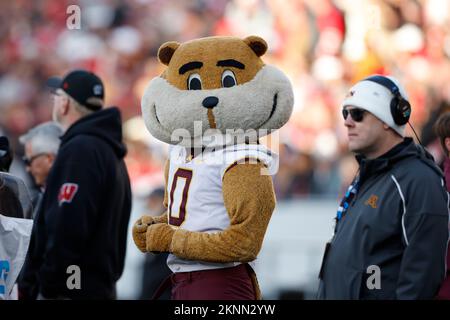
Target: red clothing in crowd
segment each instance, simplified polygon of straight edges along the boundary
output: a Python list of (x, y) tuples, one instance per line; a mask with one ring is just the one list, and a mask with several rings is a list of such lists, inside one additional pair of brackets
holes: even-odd
[[(449, 246), (447, 253), (447, 274), (445, 279), (439, 291), (437, 298), (443, 300), (450, 300), (450, 248)], [(450, 191), (450, 158), (446, 157), (444, 163), (443, 168), (444, 166), (444, 172), (446, 183), (447, 190)]]

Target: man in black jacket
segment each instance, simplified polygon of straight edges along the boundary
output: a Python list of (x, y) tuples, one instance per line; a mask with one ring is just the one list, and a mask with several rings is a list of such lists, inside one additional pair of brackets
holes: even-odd
[(131, 194), (129, 178), (123, 159), (127, 151), (122, 141), (122, 131), (120, 111), (116, 108), (103, 109), (103, 83), (95, 74), (82, 70), (76, 70), (71, 72), (62, 79), (50, 78), (47, 84), (54, 89), (54, 98), (53, 117), (65, 130), (57, 157), (49, 174), (42, 207), (37, 214), (35, 229), (36, 238), (29, 267), (37, 270), (39, 298), (115, 299), (115, 284), (123, 272), (129, 218), (131, 209)]
[(0, 172), (9, 172), (10, 167), (13, 159), (12, 158), (12, 154), (8, 138), (5, 136), (0, 136)]
[(359, 82), (351, 88), (342, 105), (344, 118), (348, 133), (349, 149), (356, 154), (359, 170), (342, 201), (337, 213), (334, 237), (326, 248), (320, 275), (321, 280), (318, 295), (318, 299), (433, 299), (445, 275), (445, 263), (447, 243), (449, 237), (448, 226), (449, 219), (448, 206), (449, 197), (444, 187), (443, 174), (426, 150), (414, 144), (411, 138), (404, 138), (405, 126), (409, 119), (411, 109), (405, 91), (393, 77), (373, 76)]

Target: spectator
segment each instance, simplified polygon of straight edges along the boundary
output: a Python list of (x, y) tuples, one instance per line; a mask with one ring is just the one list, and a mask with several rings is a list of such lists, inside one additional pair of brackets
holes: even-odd
[(335, 234), (327, 247), (320, 275), (319, 299), (432, 299), (436, 295), (445, 274), (445, 259), (449, 234), (448, 229), (448, 196), (443, 185), (442, 171), (436, 166), (431, 156), (420, 146), (416, 146), (411, 138), (404, 138), (405, 126), (409, 119), (411, 110), (405, 91), (393, 77), (373, 76), (359, 82), (351, 88), (342, 105), (349, 138), (349, 149), (354, 152), (359, 163), (359, 171), (349, 188), (337, 212)]
[[(35, 219), (36, 215), (39, 211), (42, 204), (43, 194), (45, 190), (45, 183), (58, 151), (60, 143), (60, 138), (63, 133), (62, 129), (56, 122), (46, 122), (31, 129), (24, 135), (18, 139), (25, 146), (25, 156), (23, 160), (34, 179), (36, 184), (39, 188), (34, 204), (33, 219)], [(31, 299), (36, 296), (37, 284), (36, 274), (33, 269), (28, 266), (30, 257), (28, 257), (35, 249), (36, 233), (35, 229), (32, 233), (29, 248), (28, 255), (25, 261), (23, 270), (19, 277), (19, 299)]]
[[(436, 134), (439, 138), (445, 155), (443, 165), (447, 191), (450, 191), (450, 125), (450, 111), (441, 115), (438, 119), (435, 125), (435, 130)], [(446, 263), (447, 269), (446, 277), (440, 288), (437, 298), (443, 300), (450, 300), (450, 247), (448, 247), (447, 254), (447, 259)]]
[[(18, 299), (17, 285), (15, 283), (24, 262), (30, 238), (31, 230), (31, 222), (27, 219), (31, 217), (32, 207), (28, 191), (23, 181), (19, 178), (8, 173), (12, 160), (12, 154), (7, 137), (2, 136), (0, 139), (0, 261), (2, 261), (2, 269), (6, 264), (8, 275), (8, 282), (2, 283), (7, 280), (5, 275), (0, 281), (0, 300), (7, 299)], [(13, 270), (9, 270), (10, 265), (14, 266)], [(10, 218), (16, 218), (13, 223)], [(9, 226), (5, 228), (4, 222)]]
[[(128, 175), (123, 159), (126, 153), (126, 149), (122, 142), (121, 116), (117, 108), (103, 109), (104, 89), (102, 81), (93, 73), (82, 70), (76, 70), (67, 74), (63, 79), (55, 77), (49, 79), (47, 84), (54, 89), (54, 101), (53, 112), (54, 118), (62, 127), (65, 132), (61, 139), (61, 146), (48, 177), (41, 210), (37, 213), (36, 230), (36, 247), (30, 258), (32, 267), (38, 274), (38, 299), (112, 299), (116, 297), (115, 284), (123, 272), (129, 216), (131, 211), (131, 193)], [(81, 270), (80, 287), (71, 290), (66, 286), (68, 266), (77, 265)]]
[(0, 300), (18, 300), (18, 293), (16, 280), (22, 268), (24, 262), (30, 239), (32, 225), (32, 221), (28, 219), (23, 219), (27, 213), (27, 208), (31, 209), (31, 201), (29, 197), (27, 188), (22, 180), (9, 174), (4, 172), (0, 172), (0, 268), (0, 272), (5, 271), (0, 279)]
[(10, 167), (13, 159), (11, 149), (10, 147), (8, 138), (5, 136), (1, 136), (0, 139), (0, 172), (9, 172)]
[(28, 190), (23, 182), (19, 177), (9, 174), (9, 170), (13, 159), (13, 153), (9, 144), (9, 139), (5, 136), (0, 136), (0, 213), (6, 216), (18, 218), (31, 218), (32, 206), (30, 202)]
[(60, 138), (63, 133), (62, 129), (56, 122), (47, 122), (30, 129), (27, 134), (20, 136), (19, 141), (25, 146), (25, 156), (23, 159), (28, 171), (30, 172), (33, 177), (36, 184), (41, 190), (38, 197), (40, 199), (45, 188), (45, 183), (50, 170), (57, 154), (60, 143)]
[(0, 173), (0, 214), (10, 217), (17, 218), (24, 218), (25, 213), (20, 202), (18, 195), (15, 191), (19, 190), (18, 189), (18, 183), (20, 179), (4, 173)]

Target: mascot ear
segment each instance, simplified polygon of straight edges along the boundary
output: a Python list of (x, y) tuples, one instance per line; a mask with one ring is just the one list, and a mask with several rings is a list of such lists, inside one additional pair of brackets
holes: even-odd
[(263, 39), (257, 36), (249, 36), (244, 39), (244, 41), (255, 53), (258, 57), (262, 56), (266, 51), (268, 47), (266, 41)]
[(174, 53), (180, 45), (180, 43), (172, 41), (168, 42), (167, 42), (162, 45), (161, 46), (158, 51), (158, 55), (159, 61), (165, 65), (168, 65)]

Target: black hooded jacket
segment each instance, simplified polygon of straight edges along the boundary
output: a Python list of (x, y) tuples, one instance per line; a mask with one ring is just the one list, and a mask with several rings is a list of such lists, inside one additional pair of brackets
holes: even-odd
[[(38, 290), (47, 298), (60, 297), (91, 299), (107, 299), (115, 297), (115, 284), (123, 272), (127, 237), (127, 231), (131, 208), (131, 191), (128, 173), (123, 159), (126, 153), (126, 148), (122, 142), (122, 127), (120, 113), (117, 108), (109, 108), (84, 117), (72, 125), (62, 137), (59, 152), (49, 175), (41, 209), (38, 211), (33, 232), (34, 239), (30, 245), (30, 258), (26, 267), (37, 271)], [(80, 271), (81, 289), (76, 289), (76, 272), (78, 266)]]
[[(449, 234), (448, 229), (449, 216), (448, 209), (448, 195), (445, 189), (443, 174), (435, 164), (432, 157), (422, 147), (415, 145), (411, 138), (407, 138), (380, 158), (371, 160), (361, 157), (357, 157), (360, 167), (360, 185), (357, 193), (350, 203), (347, 212), (337, 224), (334, 236), (324, 259), (318, 296), (319, 299), (433, 299), (445, 275), (445, 261)], [(381, 277), (378, 286), (374, 277), (377, 273)]]

